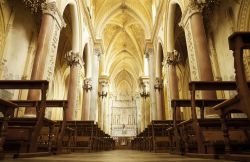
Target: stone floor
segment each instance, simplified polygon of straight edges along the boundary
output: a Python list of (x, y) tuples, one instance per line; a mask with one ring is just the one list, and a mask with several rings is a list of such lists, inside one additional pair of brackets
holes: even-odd
[(45, 157), (41, 157), (25, 159), (7, 159), (3, 161), (10, 162), (210, 162), (215, 161), (220, 162), (224, 161), (227, 162), (224, 160), (212, 160), (208, 159), (192, 158), (181, 156), (176, 155), (172, 155), (165, 153), (152, 153), (135, 151), (127, 150), (114, 150), (116, 151), (112, 151), (93, 153), (76, 153), (60, 155)]

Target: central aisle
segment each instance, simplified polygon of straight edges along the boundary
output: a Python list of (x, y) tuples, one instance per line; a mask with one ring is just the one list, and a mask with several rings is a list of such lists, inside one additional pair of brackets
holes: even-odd
[[(195, 158), (190, 158), (176, 155), (172, 155), (165, 153), (155, 153), (143, 152), (128, 150), (116, 150), (114, 151), (110, 151), (94, 153), (76, 153), (60, 155), (47, 157), (43, 157), (26, 159), (18, 159), (12, 160), (14, 159), (4, 160), (7, 162), (14, 162), (12, 161), (19, 162), (71, 162), (180, 162), (178, 161), (193, 162), (195, 161), (200, 162), (209, 162), (216, 161), (221, 162), (224, 160), (214, 160)], [(227, 162), (229, 161), (224, 161)]]

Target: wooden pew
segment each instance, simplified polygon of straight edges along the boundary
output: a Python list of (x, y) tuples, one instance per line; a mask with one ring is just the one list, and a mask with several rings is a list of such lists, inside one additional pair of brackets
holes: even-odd
[(75, 145), (70, 147), (72, 150), (73, 151), (84, 151), (91, 152), (97, 150), (98, 145), (97, 138), (97, 132), (98, 127), (95, 123), (94, 121), (68, 121), (67, 123), (67, 127), (69, 127), (75, 130), (75, 134), (74, 137), (75, 141)]
[(3, 121), (1, 126), (0, 135), (0, 160), (4, 159), (4, 153), (3, 146), (5, 142), (7, 127), (8, 129), (8, 121), (10, 117), (13, 113), (14, 112), (14, 108), (18, 107), (17, 106), (16, 104), (6, 100), (0, 99), (0, 112), (2, 112), (3, 116)]
[[(229, 38), (229, 48), (233, 51), (234, 61), (234, 66), (236, 74), (235, 79), (236, 77), (238, 95), (235, 97), (224, 102), (216, 106), (212, 109), (219, 111), (222, 123), (222, 127), (224, 131), (226, 150), (225, 149), (227, 159), (235, 160), (246, 161), (250, 159), (250, 104), (250, 95), (249, 84), (246, 79), (243, 60), (244, 50), (246, 49), (250, 50), (250, 32), (237, 32), (232, 34)], [(248, 119), (233, 119), (233, 120), (238, 120), (237, 122), (227, 119), (228, 114), (233, 112), (238, 112), (245, 113)]]
[(171, 120), (154, 120), (151, 122), (152, 136), (152, 148), (154, 152), (164, 152), (169, 151), (170, 148), (172, 143), (171, 137), (168, 133), (167, 129), (173, 126), (173, 121)]
[[(62, 143), (66, 125), (66, 112), (68, 105), (68, 104), (67, 100), (47, 100), (46, 103), (46, 109), (49, 108), (62, 108), (63, 110), (63, 119), (58, 126), (54, 121), (50, 121), (51, 124), (44, 125), (39, 136), (39, 140), (38, 141), (39, 145), (38, 147), (38, 151), (45, 151), (52, 152), (52, 148), (54, 152), (58, 153), (62, 152)], [(41, 111), (39, 109), (41, 106), (42, 102), (40, 101), (30, 101), (16, 100), (11, 101), (19, 106), (17, 107), (35, 107), (37, 113)], [(27, 120), (25, 118), (21, 118), (18, 120)], [(44, 118), (47, 122), (48, 124), (48, 119)], [(33, 119), (36, 120), (36, 118)]]
[[(217, 135), (222, 134), (220, 120), (218, 119), (205, 119), (204, 116), (204, 109), (208, 107), (211, 107), (225, 101), (225, 99), (213, 99), (215, 100), (210, 99), (206, 100), (207, 99), (201, 99), (195, 100), (195, 107), (201, 108), (200, 109), (200, 119), (198, 119), (194, 120), (193, 118), (189, 120), (185, 121), (177, 121), (176, 116), (176, 109), (179, 107), (186, 108), (190, 108), (191, 106), (191, 100), (185, 99), (173, 99), (175, 100), (171, 100), (171, 105), (173, 109), (174, 127), (173, 126), (174, 132), (174, 138), (175, 144), (173, 149), (175, 153), (181, 154), (199, 152), (197, 149), (198, 149), (196, 140), (197, 126), (195, 125), (199, 125), (199, 130), (201, 130), (200, 134), (203, 138), (203, 143), (205, 148), (206, 148), (204, 153), (218, 153), (218, 150), (221, 149), (221, 144), (223, 148), (223, 142), (224, 138), (221, 136)], [(192, 117), (194, 116), (193, 114)]]
[(1, 80), (0, 83), (0, 89), (36, 89), (41, 91), (41, 105), (39, 115), (37, 116), (37, 120), (33, 132), (32, 130), (32, 134), (30, 140), (29, 152), (36, 152), (37, 147), (37, 143), (40, 132), (43, 126), (43, 122), (44, 118), (46, 103), (46, 94), (48, 87), (49, 82), (45, 80), (31, 80), (33, 81), (25, 80)]
[[(235, 90), (237, 89), (237, 85), (236, 82), (231, 81), (215, 82), (196, 81), (193, 81), (189, 83), (189, 88), (191, 92), (191, 103), (192, 117), (195, 129), (195, 135), (197, 139), (198, 148), (198, 152), (201, 153), (205, 153), (206, 151), (206, 149), (204, 145), (204, 138), (201, 134), (201, 130), (199, 126), (198, 122), (196, 112), (195, 98), (195, 94), (197, 90)], [(232, 104), (238, 101), (236, 100), (230, 104)], [(232, 99), (231, 99), (225, 101), (232, 101)], [(250, 83), (248, 83), (248, 84), (250, 88)], [(219, 104), (226, 102), (224, 101)], [(221, 120), (220, 122), (222, 122)]]
[(38, 116), (37, 115), (37, 119), (34, 131), (32, 133), (30, 140), (29, 152), (36, 152), (38, 138), (39, 136), (39, 134), (43, 126), (43, 122), (44, 118), (46, 103), (46, 93), (48, 88), (49, 82), (45, 80), (31, 80), (33, 81), (27, 80), (1, 80), (0, 83), (0, 89), (36, 89), (41, 91), (41, 103), (40, 112)]

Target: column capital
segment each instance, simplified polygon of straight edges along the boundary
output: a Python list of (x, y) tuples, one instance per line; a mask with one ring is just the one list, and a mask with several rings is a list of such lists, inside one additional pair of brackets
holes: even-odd
[(149, 77), (146, 76), (142, 76), (138, 79), (140, 80), (139, 84), (140, 82), (140, 96), (146, 98), (150, 96), (149, 80)]
[(149, 56), (153, 55), (153, 50), (154, 52), (153, 48), (146, 48), (145, 53), (145, 55), (149, 57)]
[(179, 24), (179, 26), (180, 26), (184, 28), (186, 26), (187, 22), (191, 16), (197, 13), (200, 13), (201, 14), (207, 2), (206, 1), (208, 0), (189, 0), (189, 4), (188, 4), (186, 9), (183, 14), (182, 18)]
[(155, 80), (154, 89), (160, 91), (163, 89), (163, 80), (160, 78), (156, 78)]
[(41, 10), (41, 6), (43, 2), (44, 4), (46, 0), (23, 0), (23, 2), (25, 5), (25, 7), (29, 8), (32, 14), (39, 13), (37, 12)]
[(98, 92), (99, 97), (103, 98), (106, 97), (107, 97), (108, 92), (109, 80), (108, 76), (100, 76), (99, 80), (100, 88), (100, 92)]
[(189, 0), (189, 3), (186, 9), (183, 14), (181, 22), (180, 21), (179, 26), (185, 27), (188, 20), (191, 16), (197, 13), (202, 13), (206, 16), (205, 17), (209, 15), (213, 12), (214, 8), (220, 4), (220, 0)]
[(67, 63), (69, 66), (73, 66), (80, 65), (81, 60), (80, 57), (79, 52), (76, 53), (72, 51), (68, 51), (70, 52), (67, 52), (65, 58), (67, 62)]
[(86, 78), (84, 81), (83, 88), (86, 92), (87, 90), (87, 92), (92, 90), (92, 79), (90, 78)]
[(94, 49), (94, 55), (96, 55), (99, 59), (102, 53), (102, 50), (100, 48), (96, 47)]
[(167, 57), (164, 57), (163, 65), (164, 64), (173, 65), (173, 66), (177, 65), (180, 61), (180, 54), (177, 50), (173, 50), (173, 52), (167, 52)]
[(62, 15), (56, 5), (56, 2), (45, 2), (41, 4), (41, 9), (43, 14), (47, 14), (53, 17), (57, 22), (60, 28), (62, 28), (66, 27), (66, 24), (64, 20)]

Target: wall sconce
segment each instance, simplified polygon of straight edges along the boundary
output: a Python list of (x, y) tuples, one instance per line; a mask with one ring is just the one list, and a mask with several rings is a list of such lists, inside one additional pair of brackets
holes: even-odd
[(102, 100), (104, 97), (107, 97), (107, 92), (102, 91), (101, 93), (99, 92), (98, 94), (100, 98), (101, 96)]
[(92, 81), (89, 77), (88, 79), (86, 79), (85, 78), (83, 87), (87, 92), (92, 90)]
[(146, 99), (146, 98), (150, 96), (150, 94), (145, 84), (143, 84), (142, 87), (140, 94), (140, 96)]

